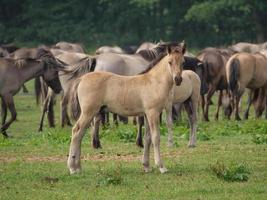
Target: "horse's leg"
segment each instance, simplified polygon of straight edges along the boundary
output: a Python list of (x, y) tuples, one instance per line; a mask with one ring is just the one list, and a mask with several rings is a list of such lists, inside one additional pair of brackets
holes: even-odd
[(65, 125), (65, 124), (69, 126), (71, 126), (71, 122), (68, 114), (68, 108), (67, 110), (68, 106), (67, 108), (68, 104), (68, 95), (67, 97), (64, 93), (61, 100), (61, 125), (62, 129)]
[(244, 113), (244, 119), (248, 119), (250, 107), (252, 103), (252, 98), (253, 92), (254, 91), (250, 90), (248, 96), (247, 103), (247, 107)]
[(22, 85), (23, 93), (29, 93), (29, 92), (25, 85), (24, 84)]
[(55, 127), (54, 112), (54, 106), (55, 96), (54, 92), (50, 91), (52, 92), (48, 95), (50, 96), (49, 98), (47, 111), (47, 115), (49, 127)]
[(172, 111), (172, 103), (170, 102), (171, 103), (167, 103), (166, 107), (165, 105), (166, 115), (166, 119), (168, 134), (168, 147), (173, 147), (173, 126)]
[(42, 113), (41, 117), (38, 132), (39, 130), (39, 132), (43, 130), (43, 126), (44, 118), (45, 114), (47, 111), (48, 98), (46, 98), (43, 105), (42, 109)]
[(123, 116), (119, 115), (118, 116), (120, 121), (124, 123), (122, 124), (128, 124), (128, 117)]
[(113, 121), (116, 126), (118, 126), (118, 115), (115, 113), (113, 113)]
[(189, 140), (188, 147), (191, 148), (196, 146), (196, 140), (197, 122), (197, 105), (198, 103), (196, 98), (195, 100), (192, 96), (190, 99), (190, 100), (185, 101), (184, 104), (188, 117), (190, 125), (190, 136)]
[(218, 120), (219, 116), (219, 113), (220, 107), (222, 104), (222, 92), (224, 91), (220, 90), (219, 93), (218, 101), (217, 108), (215, 116), (215, 120)]
[[(7, 115), (7, 107), (5, 102), (4, 99), (2, 99), (1, 104), (1, 116), (2, 120), (1, 125), (3, 126), (5, 124)], [(2, 134), (6, 137), (8, 137), (7, 133), (5, 132), (7, 131), (3, 131)]]
[(241, 120), (240, 116), (239, 115), (239, 105), (240, 99), (242, 95), (243, 94), (238, 93), (240, 94), (236, 94), (235, 99), (235, 120), (239, 120), (237, 121)]
[(256, 101), (257, 101), (257, 109), (255, 111), (255, 118), (260, 118), (262, 114), (264, 109), (264, 104), (263, 106), (265, 96), (265, 92), (264, 88), (261, 88), (259, 92), (259, 95)]
[(138, 117), (137, 116), (138, 124), (137, 122), (138, 128), (137, 127), (138, 131), (136, 140), (136, 144), (137, 146), (142, 148), (144, 147), (142, 137), (142, 128), (144, 124), (144, 117), (142, 116)]
[(216, 88), (215, 86), (211, 86), (209, 89), (206, 99), (205, 106), (204, 119), (205, 121), (209, 121), (209, 106), (211, 102), (211, 98), (213, 95), (216, 89)]
[(81, 153), (81, 142), (84, 135), (86, 129), (90, 124), (94, 116), (94, 113), (96, 112), (91, 112), (89, 108), (88, 112), (83, 112), (74, 126), (72, 130), (72, 137), (70, 147), (67, 164), (70, 171), (70, 174), (73, 174), (79, 172), (81, 169), (80, 157)]
[(203, 119), (205, 119), (204, 115), (205, 111), (205, 95), (201, 95), (201, 103), (202, 113)]
[(152, 142), (154, 149), (154, 158), (156, 166), (158, 166), (161, 173), (163, 173), (167, 172), (167, 170), (164, 166), (160, 156), (160, 138), (159, 121), (159, 115), (161, 114), (156, 111), (151, 111), (146, 114), (150, 129), (151, 133)]
[(98, 113), (94, 118), (93, 122), (92, 131), (92, 144), (93, 148), (97, 149), (102, 147), (101, 146), (101, 145), (99, 137), (99, 129), (101, 121), (101, 113)]
[(2, 100), (4, 100), (11, 114), (11, 117), (8, 122), (4, 123), (1, 128), (1, 133), (5, 136), (6, 136), (8, 135), (4, 132), (8, 129), (12, 122), (16, 120), (17, 113), (15, 107), (13, 97), (12, 95), (8, 95), (3, 97), (2, 96)]
[(144, 118), (143, 119), (145, 118), (145, 132), (144, 139), (145, 137), (144, 150), (143, 159), (142, 163), (143, 161), (144, 170), (145, 172), (149, 172), (150, 171), (149, 164), (149, 160), (150, 160), (149, 158), (151, 142), (151, 135), (149, 125), (146, 117), (142, 117)]

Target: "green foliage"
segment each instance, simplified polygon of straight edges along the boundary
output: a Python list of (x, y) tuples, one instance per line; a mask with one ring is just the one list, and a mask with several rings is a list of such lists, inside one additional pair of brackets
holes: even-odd
[(248, 181), (250, 171), (247, 165), (243, 163), (233, 163), (228, 166), (225, 165), (224, 162), (220, 161), (217, 161), (216, 163), (210, 166), (210, 168), (212, 171), (212, 172), (216, 174), (218, 178), (222, 179), (226, 181), (234, 182), (235, 181), (239, 182)]
[(99, 167), (98, 172), (96, 174), (96, 179), (97, 185), (98, 187), (110, 185), (120, 185), (122, 183), (123, 179), (121, 172), (121, 165), (117, 165), (115, 170), (108, 171), (108, 172), (103, 169), (104, 168)]
[(267, 134), (254, 134), (252, 140), (254, 143), (259, 144), (267, 144)]
[(0, 43), (14, 42), (21, 45), (35, 46), (41, 44), (51, 44), (63, 40), (73, 42), (79, 42), (85, 44), (90, 50), (101, 45), (126, 45), (133, 44), (137, 45), (141, 42), (145, 41), (174, 40), (181, 40), (185, 39), (190, 45), (189, 47), (203, 47), (209, 45), (219, 45), (230, 44), (240, 40), (256, 42), (267, 38), (266, 14), (267, 4), (265, 0), (243, 2), (242, 0), (230, 1), (232, 0), (205, 0), (201, 1), (197, 0), (186, 1), (178, 0), (131, 0), (127, 1), (123, 0), (112, 1), (108, 0), (94, 0), (86, 1), (74, 0), (56, 1), (49, 0), (45, 1), (19, 0), (21, 1), (9, 0), (11, 1), (3, 0), (0, 9)]

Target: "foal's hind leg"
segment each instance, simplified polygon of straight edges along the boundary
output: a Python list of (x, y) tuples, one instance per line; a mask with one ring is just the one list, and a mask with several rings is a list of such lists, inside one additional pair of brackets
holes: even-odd
[(70, 174), (73, 174), (79, 172), (81, 169), (80, 157), (81, 153), (81, 142), (84, 135), (86, 129), (90, 124), (94, 116), (94, 114), (95, 112), (88, 113), (90, 112), (82, 112), (82, 113), (78, 120), (74, 126), (72, 130), (72, 136), (69, 153), (68, 160), (67, 164), (70, 171)]
[(12, 95), (9, 95), (2, 97), (2, 99), (6, 104), (6, 105), (8, 108), (11, 114), (11, 116), (10, 120), (2, 125), (1, 129), (1, 133), (5, 136), (7, 136), (6, 132), (4, 132), (8, 129), (12, 122), (16, 120), (16, 117), (17, 115), (14, 103), (13, 97)]
[(197, 100), (192, 99), (192, 96), (190, 99), (184, 102), (184, 104), (186, 111), (188, 115), (190, 126), (190, 136), (188, 146), (189, 148), (197, 146), (196, 145), (196, 138), (197, 120)]
[(99, 137), (99, 130), (101, 119), (101, 113), (98, 113), (94, 118), (93, 122), (92, 131), (92, 144), (93, 148), (97, 149), (102, 147), (101, 146), (101, 145)]

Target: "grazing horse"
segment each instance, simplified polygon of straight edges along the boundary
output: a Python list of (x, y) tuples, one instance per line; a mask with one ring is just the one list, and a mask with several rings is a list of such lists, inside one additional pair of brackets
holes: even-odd
[(159, 168), (161, 173), (168, 171), (164, 166), (160, 156), (160, 143), (159, 120), (159, 116), (167, 101), (174, 84), (180, 85), (182, 81), (181, 75), (182, 71), (183, 54), (185, 50), (184, 44), (172, 46), (170, 43), (167, 48), (169, 53), (165, 56), (164, 54), (155, 61), (143, 74), (134, 76), (122, 76), (107, 72), (96, 72), (88, 73), (77, 80), (73, 86), (73, 92), (70, 93), (72, 98), (72, 111), (75, 118), (79, 118), (72, 130), (72, 136), (69, 153), (68, 162), (68, 167), (71, 174), (78, 172), (81, 168), (80, 160), (81, 150), (81, 141), (84, 135), (86, 129), (90, 124), (93, 119), (104, 107), (115, 113), (126, 116), (146, 115), (147, 128), (143, 159), (143, 163), (145, 172), (149, 172), (149, 148), (150, 150), (151, 140), (154, 148), (154, 155), (155, 163)]
[[(44, 49), (38, 49), (36, 59), (20, 59), (16, 60), (9, 58), (0, 58), (0, 94), (2, 102), (2, 121), (1, 132), (4, 136), (8, 137), (6, 131), (11, 124), (16, 118), (17, 115), (14, 103), (13, 97), (19, 90), (22, 85), (27, 81), (35, 77), (42, 76), (46, 82), (56, 93), (60, 92), (61, 88), (57, 73), (58, 69), (62, 67), (62, 64), (55, 59), (50, 52)], [(11, 113), (11, 119), (6, 123), (7, 111), (7, 107)]]
[[(230, 89), (233, 94), (234, 98), (235, 114), (235, 120), (241, 120), (239, 113), (239, 103), (240, 99), (244, 92), (246, 88), (253, 89), (251, 90), (261, 89), (263, 97), (265, 97), (267, 93), (266, 94), (267, 84), (267, 61), (266, 57), (261, 54), (237, 53), (231, 57), (228, 61), (226, 65), (226, 69), (227, 81)], [(262, 100), (265, 98), (261, 98)]]

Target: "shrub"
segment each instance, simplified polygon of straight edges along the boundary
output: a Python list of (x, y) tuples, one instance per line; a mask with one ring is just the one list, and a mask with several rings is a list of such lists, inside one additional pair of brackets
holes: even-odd
[(229, 182), (233, 182), (235, 181), (239, 182), (248, 181), (249, 176), (248, 176), (250, 173), (249, 169), (247, 165), (243, 163), (234, 163), (228, 166), (227, 166), (221, 161), (217, 161), (216, 163), (210, 166), (212, 172), (216, 174), (218, 178), (222, 179)]

